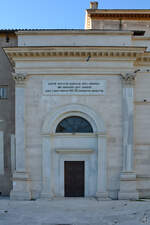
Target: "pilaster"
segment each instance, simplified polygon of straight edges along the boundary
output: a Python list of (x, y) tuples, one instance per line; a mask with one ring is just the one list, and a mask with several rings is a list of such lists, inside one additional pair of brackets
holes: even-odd
[(42, 189), (41, 198), (51, 198), (52, 196), (52, 159), (51, 154), (52, 156), (51, 141), (51, 136), (49, 135), (45, 135), (47, 136), (43, 136), (42, 153), (43, 170), (43, 174)]
[(135, 200), (139, 198), (138, 191), (137, 193), (136, 186), (136, 173), (134, 170), (134, 86), (137, 70), (136, 72), (124, 74), (122, 75), (123, 87), (123, 160), (122, 171), (120, 175), (120, 190), (118, 198), (121, 199), (131, 199)]
[(15, 200), (27, 200), (31, 199), (31, 196), (29, 184), (29, 176), (26, 167), (25, 143), (25, 120), (24, 116), (25, 106), (25, 83), (27, 76), (26, 74), (18, 73), (14, 73), (12, 74), (16, 84), (15, 90), (16, 92), (15, 106), (16, 110), (15, 115), (15, 124), (16, 134), (15, 132), (16, 140), (16, 163), (15, 167), (16, 169), (13, 174), (13, 188), (10, 194), (10, 198)]
[(98, 134), (98, 168), (97, 185), (97, 190), (96, 197), (100, 200), (106, 200), (108, 199), (107, 184), (107, 163), (106, 146), (106, 135)]
[(2, 131), (0, 131), (0, 175), (4, 175), (4, 132)]
[(13, 174), (16, 168), (16, 154), (15, 139), (15, 135), (13, 134), (11, 134), (11, 170)]

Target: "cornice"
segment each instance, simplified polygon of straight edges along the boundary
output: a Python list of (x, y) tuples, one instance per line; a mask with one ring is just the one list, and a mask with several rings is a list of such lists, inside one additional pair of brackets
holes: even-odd
[(131, 15), (127, 14), (94, 14), (90, 16), (92, 19), (97, 19), (101, 18), (102, 19), (117, 20), (141, 20), (143, 21), (148, 20), (149, 22), (150, 18), (150, 15), (144, 14), (142, 15), (144, 16), (140, 15), (140, 18), (138, 14), (129, 14)]
[(25, 58), (37, 58), (42, 57), (42, 58), (46, 57), (48, 58), (50, 57), (55, 58), (60, 57), (67, 58), (75, 58), (73, 57), (80, 58), (88, 58), (90, 55), (90, 58), (117, 58), (117, 60), (125, 58), (127, 59), (132, 58), (134, 61), (141, 54), (145, 53), (146, 48), (144, 47), (115, 47), (110, 46), (106, 47), (93, 46), (91, 47), (87, 46), (87, 47), (83, 46), (73, 47), (68, 46), (66, 47), (22, 47), (8, 48), (4, 48), (4, 50), (11, 62), (13, 62), (18, 59)]
[(93, 19), (110, 19), (114, 20), (117, 19), (121, 20), (119, 19), (126, 20), (150, 20), (150, 10), (87, 10), (89, 16)]
[(58, 29), (54, 30), (52, 29), (50, 30), (32, 30), (18, 31), (17, 30), (16, 35), (20, 36), (21, 35), (87, 35), (85, 36), (90, 35), (130, 35), (134, 32), (130, 31), (129, 31), (123, 30), (125, 31), (113, 30), (101, 30), (97, 29), (91, 30), (93, 29), (84, 29), (68, 30), (62, 29), (64, 30)]
[(135, 13), (141, 14), (142, 13), (146, 13), (150, 14), (150, 9), (87, 9), (86, 11), (93, 13), (124, 13), (128, 14)]

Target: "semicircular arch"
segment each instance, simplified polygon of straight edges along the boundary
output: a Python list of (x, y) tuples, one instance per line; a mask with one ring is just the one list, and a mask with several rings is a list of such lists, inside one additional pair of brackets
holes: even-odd
[(104, 123), (100, 116), (96, 113), (89, 107), (84, 105), (78, 104), (70, 104), (68, 105), (64, 105), (60, 107), (59, 107), (46, 115), (42, 125), (42, 129), (41, 130), (42, 134), (48, 134), (55, 133), (56, 129), (57, 126), (59, 122), (67, 117), (72, 116), (78, 116), (82, 117), (88, 121), (91, 125), (93, 129), (93, 132), (96, 133), (102, 132), (103, 133), (105, 132), (105, 128)]

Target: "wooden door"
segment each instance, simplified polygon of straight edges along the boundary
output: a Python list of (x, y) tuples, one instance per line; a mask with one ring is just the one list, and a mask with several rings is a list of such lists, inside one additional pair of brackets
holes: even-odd
[(65, 161), (64, 164), (64, 175), (65, 193), (65, 197), (83, 197), (84, 195), (84, 161)]

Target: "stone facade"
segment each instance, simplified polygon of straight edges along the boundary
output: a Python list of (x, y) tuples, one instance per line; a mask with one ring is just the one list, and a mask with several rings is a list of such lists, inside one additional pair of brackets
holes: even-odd
[[(130, 25), (126, 30), (112, 27), (119, 13), (120, 17), (129, 22), (131, 12), (117, 11), (105, 11), (105, 18), (113, 15), (114, 19), (111, 23), (111, 29), (106, 26), (104, 31), (98, 25), (88, 27), (87, 23), (103, 23), (104, 18), (99, 18), (103, 11), (97, 9), (97, 3), (91, 3), (92, 9), (87, 10), (86, 17), (86, 30), (41, 30), (17, 31), (18, 47), (4, 49), (11, 63), (15, 66), (12, 75), (16, 84), (16, 105), (15, 112), (16, 116), (15, 129), (16, 145), (15, 170), (13, 174), (13, 187), (10, 195), (11, 199), (31, 199), (61, 197), (65, 197), (65, 176), (64, 165), (65, 161), (83, 161), (85, 165), (84, 174), (84, 196), (89, 197), (93, 196), (102, 199), (137, 199), (150, 196), (150, 178), (148, 172), (150, 168), (149, 141), (149, 109), (150, 61), (148, 28), (145, 33), (141, 33), (141, 23), (150, 24), (150, 10), (132, 11), (132, 18), (136, 17), (136, 33)], [(75, 133), (57, 133), (56, 130), (59, 123), (69, 117), (81, 117), (88, 121), (93, 129), (92, 133), (79, 132)], [(90, 83), (102, 83), (101, 93), (93, 94), (99, 89), (80, 86), (81, 83), (87, 84)], [(73, 85), (69, 93), (67, 84), (80, 85), (76, 89), (77, 94), (73, 94)], [(52, 90), (50, 85), (54, 85), (54, 89)], [(59, 83), (59, 87), (55, 84)]]

